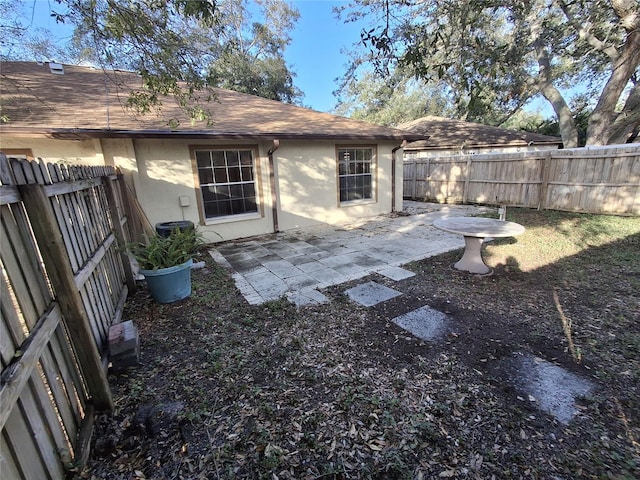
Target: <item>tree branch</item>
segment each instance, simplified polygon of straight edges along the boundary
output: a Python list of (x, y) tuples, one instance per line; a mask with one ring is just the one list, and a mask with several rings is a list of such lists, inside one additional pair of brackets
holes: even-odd
[(609, 45), (605, 42), (597, 38), (591, 31), (592, 24), (590, 21), (578, 20), (568, 4), (563, 0), (559, 0), (559, 5), (569, 23), (575, 30), (581, 39), (585, 41), (595, 49), (607, 55), (612, 63), (616, 61), (619, 55), (618, 50), (613, 45)]

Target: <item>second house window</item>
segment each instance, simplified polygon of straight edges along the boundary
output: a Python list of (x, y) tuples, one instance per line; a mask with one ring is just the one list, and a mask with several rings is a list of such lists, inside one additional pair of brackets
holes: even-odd
[(339, 191), (340, 202), (345, 202), (359, 200), (369, 199), (373, 198), (373, 174), (374, 150), (370, 147), (348, 147), (346, 148), (338, 148)]

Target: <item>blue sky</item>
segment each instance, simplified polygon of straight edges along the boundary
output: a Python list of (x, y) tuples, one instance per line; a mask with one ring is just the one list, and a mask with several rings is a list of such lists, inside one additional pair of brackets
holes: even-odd
[[(341, 49), (349, 47), (360, 38), (360, 29), (352, 24), (347, 25), (336, 19), (332, 11), (332, 7), (346, 4), (346, 1), (325, 0), (293, 0), (293, 4), (301, 13), (295, 29), (291, 34), (292, 41), (285, 53), (285, 58), (291, 69), (295, 73), (294, 84), (304, 92), (303, 105), (318, 111), (330, 111), (337, 103), (332, 93), (337, 87), (336, 78), (342, 76), (348, 58), (341, 53)], [(31, 7), (35, 5), (33, 25), (51, 30), (56, 37), (64, 38), (70, 31), (57, 23), (50, 17), (50, 11), (63, 9), (53, 0), (26, 0), (25, 5), (28, 17), (24, 19), (26, 24), (31, 22)]]
[[(330, 112), (336, 105), (336, 98), (332, 95), (337, 86), (336, 79), (343, 74), (348, 58), (341, 50), (350, 49), (360, 38), (361, 25), (351, 23), (345, 24), (343, 20), (338, 20), (333, 12), (333, 7), (348, 4), (347, 0), (292, 0), (292, 4), (300, 11), (300, 17), (291, 36), (292, 40), (284, 54), (291, 71), (295, 73), (294, 83), (304, 94), (303, 105), (318, 111)], [(25, 23), (30, 23), (31, 7), (35, 6), (33, 26), (47, 28), (53, 32), (55, 36), (62, 38), (70, 33), (68, 27), (57, 25), (50, 15), (50, 11), (63, 8), (53, 0), (25, 0), (28, 18), (24, 19)], [(527, 106), (527, 110), (541, 110), (547, 117), (552, 113), (545, 100), (535, 99)]]
[(298, 0), (293, 2), (300, 12), (300, 18), (292, 35), (292, 43), (288, 48), (285, 56), (292, 69), (296, 74), (294, 84), (305, 93), (303, 104), (315, 110), (328, 111), (335, 106), (336, 100), (331, 93), (338, 87), (335, 79), (343, 74), (347, 61), (347, 56), (341, 53), (344, 48), (351, 48), (352, 44), (360, 39), (360, 28), (353, 24), (344, 24), (343, 20), (336, 19), (332, 11), (332, 7), (346, 4), (347, 2), (324, 0)]

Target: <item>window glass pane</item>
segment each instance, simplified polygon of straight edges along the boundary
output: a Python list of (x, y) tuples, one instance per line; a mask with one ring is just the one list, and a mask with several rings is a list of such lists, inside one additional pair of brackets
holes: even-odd
[(246, 197), (245, 201), (246, 207), (246, 211), (249, 212), (257, 212), (257, 205), (255, 197)]
[(229, 186), (225, 185), (223, 186), (218, 186), (216, 187), (216, 191), (218, 195), (218, 197), (228, 198), (230, 197)]
[(245, 198), (251, 197), (255, 197), (255, 187), (253, 183), (246, 183), (248, 184), (243, 184), (243, 194)]
[(218, 202), (218, 215), (222, 216), (227, 215), (232, 215), (231, 202), (230, 200), (225, 200), (227, 201), (222, 201)]
[(242, 177), (242, 181), (252, 181), (253, 179), (253, 169), (250, 167), (242, 167), (241, 169)]
[(237, 151), (225, 151), (226, 155), (227, 163), (228, 166), (236, 166), (240, 164), (239, 156), (239, 152)]
[(363, 194), (364, 198), (372, 198), (372, 191), (371, 180), (369, 177), (368, 182), (365, 182), (363, 190)]
[(202, 190), (203, 200), (205, 203), (213, 200), (216, 198), (214, 188), (215, 187), (202, 187)]
[(208, 184), (213, 183), (213, 174), (212, 169), (209, 168), (205, 169), (199, 169), (198, 171), (200, 184)]
[(225, 168), (215, 168), (215, 183), (219, 184), (223, 183), (227, 183), (228, 181), (227, 173)]
[(231, 201), (231, 205), (232, 211), (235, 214), (245, 213), (244, 203), (243, 199), (235, 199)]
[(230, 190), (231, 198), (242, 198), (243, 194), (243, 190), (241, 184), (230, 185)]
[(229, 178), (229, 182), (240, 182), (241, 180), (240, 168), (238, 167), (230, 167), (228, 172)]
[(196, 159), (198, 168), (210, 167), (211, 165), (210, 152), (206, 151), (197, 151), (195, 152), (196, 156)]
[(244, 151), (240, 151), (240, 163), (243, 165), (253, 166), (253, 161), (251, 152), (250, 150), (246, 150)]
[(226, 165), (225, 160), (224, 152), (222, 151), (212, 151), (211, 154), (213, 165), (216, 167), (223, 167)]
[(205, 214), (206, 217), (213, 217), (218, 216), (217, 202), (205, 202), (204, 206)]

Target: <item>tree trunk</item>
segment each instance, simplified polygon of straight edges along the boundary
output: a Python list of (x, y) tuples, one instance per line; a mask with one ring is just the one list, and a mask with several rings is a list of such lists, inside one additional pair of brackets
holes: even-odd
[[(640, 32), (637, 28), (640, 22), (636, 17), (635, 24), (636, 28), (628, 32), (621, 54), (613, 62), (611, 74), (595, 107), (589, 119), (586, 143), (588, 145), (606, 145), (615, 140), (613, 130), (614, 122), (619, 116), (615, 110), (618, 102), (626, 86), (640, 63)], [(624, 115), (619, 124), (626, 118)], [(621, 18), (624, 24), (625, 19)], [(617, 133), (621, 132), (619, 128)]]
[(622, 112), (618, 114), (611, 127), (609, 139), (609, 144), (619, 144), (627, 142), (632, 132), (637, 131), (640, 126), (640, 85), (636, 84), (633, 88), (628, 97)]
[(542, 86), (541, 91), (543, 95), (551, 104), (557, 116), (564, 148), (574, 148), (578, 147), (578, 133), (571, 110), (559, 90), (551, 84), (549, 83)]
[(537, 81), (542, 94), (551, 104), (557, 117), (564, 148), (574, 148), (578, 146), (578, 134), (572, 112), (561, 93), (552, 83), (551, 70), (551, 61), (542, 38), (543, 27), (541, 18), (536, 17), (534, 11), (529, 18), (531, 25), (532, 44), (534, 45), (536, 58), (538, 65), (538, 74), (539, 78)]

